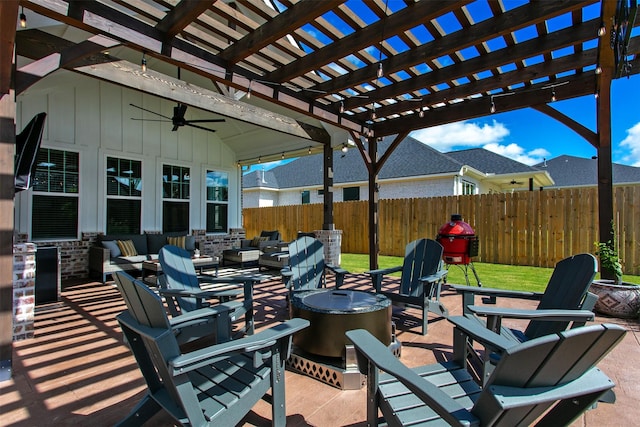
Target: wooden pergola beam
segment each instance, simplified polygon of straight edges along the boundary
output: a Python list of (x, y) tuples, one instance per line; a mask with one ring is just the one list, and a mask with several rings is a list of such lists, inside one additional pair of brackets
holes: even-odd
[[(469, 0), (459, 1), (439, 0), (423, 2), (408, 3), (406, 8), (396, 13), (391, 17), (382, 19), (350, 35), (343, 38), (339, 41), (326, 46), (270, 73), (266, 76), (267, 80), (279, 82), (286, 81), (309, 72), (320, 68), (328, 63), (335, 61), (344, 57), (346, 52), (356, 52), (379, 42), (381, 37), (385, 34), (394, 34), (400, 31), (407, 30), (423, 22), (427, 21), (458, 7), (462, 4), (469, 3)], [(376, 75), (376, 71), (373, 71), (369, 78)]]
[[(483, 42), (490, 36), (495, 37), (514, 31), (513, 22), (522, 22), (522, 16), (535, 16), (537, 21), (542, 21), (548, 17), (560, 14), (568, 8), (567, 2), (536, 2), (512, 10), (493, 18), (475, 24), (472, 32), (464, 31), (455, 32), (442, 38), (398, 54), (382, 61), (383, 68), (387, 74), (400, 70), (404, 70), (423, 62), (429, 58), (437, 58)], [(320, 83), (312, 88), (319, 93), (335, 93), (339, 91), (371, 80), (375, 77), (377, 64), (372, 64), (326, 82)], [(504, 60), (502, 51), (497, 51), (500, 57)], [(350, 108), (356, 105), (344, 104)], [(587, 0), (581, 3), (589, 3)]]
[(287, 35), (290, 31), (291, 26), (298, 27), (343, 3), (346, 0), (324, 0), (320, 2), (316, 0), (302, 0), (292, 6), (272, 20), (264, 24), (254, 31), (248, 34), (221, 52), (219, 56), (225, 60), (232, 64), (236, 63)]

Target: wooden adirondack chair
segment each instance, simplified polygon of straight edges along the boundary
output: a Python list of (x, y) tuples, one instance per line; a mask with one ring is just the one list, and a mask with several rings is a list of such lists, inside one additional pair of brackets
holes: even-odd
[[(538, 425), (557, 426), (568, 425), (614, 387), (614, 383), (594, 365), (624, 337), (625, 329), (617, 325), (591, 325), (537, 338), (508, 349), (500, 360), (484, 388), (475, 383), (465, 368), (463, 359), (410, 369), (403, 364), (380, 342), (365, 330), (353, 330), (346, 333), (356, 348), (360, 371), (367, 376), (367, 426), (378, 426), (378, 408), (389, 426), (413, 425), (494, 426)], [(487, 330), (499, 340), (500, 336)]]
[[(171, 327), (177, 340), (180, 345), (205, 337), (214, 338), (217, 343), (231, 340), (231, 331), (232, 329), (230, 312), (234, 310), (235, 306), (227, 303), (223, 303), (212, 307), (205, 307), (171, 317), (169, 321)], [(133, 313), (144, 313), (145, 309), (133, 283), (136, 279), (125, 272), (113, 272), (113, 278), (124, 300), (128, 310)]]
[(281, 270), (282, 279), (289, 292), (287, 296), (288, 302), (293, 292), (304, 290), (308, 290), (326, 287), (326, 270), (332, 271), (335, 275), (335, 287), (340, 288), (344, 282), (344, 277), (348, 272), (345, 270), (325, 263), (323, 243), (313, 237), (303, 236), (291, 242), (288, 246), (289, 258), (289, 265)]
[[(232, 322), (244, 317), (245, 322), (244, 331), (248, 334), (254, 333), (253, 306), (253, 285), (261, 279), (256, 276), (242, 276), (219, 278), (213, 276), (197, 274), (189, 253), (185, 250), (173, 245), (165, 245), (159, 252), (159, 260), (164, 274), (159, 279), (159, 293), (164, 296), (172, 316), (178, 316), (208, 306), (213, 298), (228, 305)], [(242, 301), (233, 299), (243, 294)], [(200, 287), (205, 285), (210, 289), (204, 290)]]
[(122, 282), (124, 293), (136, 296), (135, 310), (127, 310), (116, 317), (138, 364), (148, 388), (145, 397), (119, 425), (124, 426), (141, 426), (162, 408), (179, 424), (195, 426), (232, 426), (238, 424), (251, 409), (271, 388), (272, 425), (286, 426), (285, 395), (285, 362), (290, 355), (292, 334), (308, 326), (308, 321), (301, 319), (293, 319), (251, 336), (210, 346), (185, 354), (181, 353), (161, 299), (141, 281)]
[[(482, 338), (482, 327), (499, 333), (513, 345), (542, 336), (563, 331), (569, 327), (583, 326), (587, 321), (595, 319), (592, 310), (598, 296), (587, 292), (597, 270), (597, 261), (592, 254), (579, 254), (564, 259), (557, 263), (544, 293), (513, 291), (492, 288), (450, 285), (462, 295), (464, 317), (449, 317), (450, 321), (468, 334), (467, 342), (459, 341), (465, 348), (455, 348), (456, 353), (465, 351), (481, 364), (482, 377), (486, 379), (492, 366), (489, 362), (492, 354), (495, 358), (503, 349)], [(485, 296), (491, 304), (495, 303), (497, 298), (516, 298), (540, 301), (535, 310), (474, 305), (474, 295)], [(502, 318), (508, 318), (529, 320), (529, 324), (524, 331), (502, 327)], [(472, 341), (477, 341), (484, 345), (484, 350), (481, 355), (472, 350)], [(486, 322), (479, 318), (486, 317)], [(463, 318), (475, 320), (470, 322)]]
[[(426, 335), (428, 326), (428, 312), (434, 313), (440, 316), (447, 317), (449, 312), (440, 301), (441, 286), (447, 276), (448, 270), (442, 268), (442, 260), (443, 248), (441, 244), (431, 239), (419, 239), (409, 243), (406, 247), (403, 265), (390, 268), (366, 271), (371, 277), (376, 293), (381, 293), (391, 300), (393, 304), (397, 306), (419, 308), (422, 312), (422, 335)], [(395, 292), (382, 291), (381, 286), (384, 275), (399, 271), (402, 271), (399, 287)]]

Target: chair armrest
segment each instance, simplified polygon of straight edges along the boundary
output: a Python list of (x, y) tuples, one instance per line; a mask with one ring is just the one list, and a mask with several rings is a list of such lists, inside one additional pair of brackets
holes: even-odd
[(442, 280), (447, 277), (448, 271), (449, 270), (441, 270), (431, 275), (419, 278), (420, 281), (426, 283), (433, 283)]
[[(476, 319), (463, 316), (450, 316), (447, 320), (453, 324), (456, 330), (471, 338), (473, 341), (477, 341), (482, 344), (502, 352), (516, 344), (512, 340), (490, 330)], [(456, 335), (454, 331), (454, 336)]]
[(510, 290), (494, 288), (475, 287), (453, 284), (449, 286), (462, 295), (463, 314), (471, 314), (467, 307), (475, 304), (475, 295), (488, 297), (486, 303), (495, 304), (497, 297), (506, 298), (515, 298), (527, 300), (541, 300), (543, 293), (535, 292)]
[(281, 274), (283, 282), (286, 288), (289, 289), (291, 286), (291, 280), (293, 276), (293, 272), (291, 271), (290, 267), (286, 267), (282, 269), (281, 270)]
[[(367, 361), (371, 364), (394, 377), (410, 390), (411, 392), (451, 425), (463, 425), (464, 422), (477, 423), (478, 419), (447, 394), (432, 383), (422, 377), (399, 361), (385, 346), (366, 330), (359, 329), (346, 332), (346, 336), (354, 345), (358, 354), (358, 361)], [(371, 381), (373, 377), (377, 377), (371, 367), (364, 363), (358, 363), (361, 373), (367, 374), (367, 382)], [(377, 384), (369, 384), (368, 389), (372, 391), (377, 390)]]
[(402, 266), (397, 266), (384, 269), (380, 269), (365, 271), (365, 274), (369, 274), (371, 278), (373, 287), (374, 287), (376, 292), (379, 293), (381, 292), (381, 285), (384, 274), (385, 275), (397, 272), (402, 270)]
[(182, 312), (179, 316), (171, 317), (169, 321), (172, 328), (181, 328), (191, 326), (191, 325), (200, 323), (208, 318), (215, 318), (232, 311), (232, 307), (222, 304), (185, 312)]
[(223, 359), (235, 354), (252, 352), (275, 345), (279, 340), (288, 339), (290, 347), (290, 338), (292, 334), (305, 328), (309, 325), (309, 321), (304, 319), (294, 318), (283, 323), (262, 331), (253, 335), (234, 340), (224, 343), (214, 345), (179, 356), (174, 359), (170, 362), (170, 367), (173, 375), (180, 375), (210, 364), (215, 361)]
[(160, 295), (164, 296), (197, 298), (201, 299), (224, 298), (234, 297), (238, 296), (242, 294), (243, 289), (238, 287), (237, 288), (218, 291), (191, 291), (179, 289), (175, 289), (159, 288), (158, 291)]
[(325, 264), (325, 268), (332, 272), (336, 275), (336, 288), (340, 288), (342, 285), (344, 281), (344, 276), (349, 273), (348, 271), (339, 267), (328, 264)]
[(487, 328), (497, 332), (501, 326), (501, 319), (504, 318), (545, 321), (563, 321), (584, 322), (593, 320), (595, 317), (594, 313), (588, 310), (545, 309), (539, 309), (533, 310), (512, 308), (498, 307), (476, 306), (472, 305), (467, 307), (471, 312), (479, 316), (487, 316)]

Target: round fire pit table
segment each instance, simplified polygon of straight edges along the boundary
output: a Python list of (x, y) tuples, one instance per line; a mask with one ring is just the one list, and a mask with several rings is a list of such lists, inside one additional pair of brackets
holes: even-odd
[(291, 302), (291, 316), (303, 318), (310, 321), (310, 326), (298, 332), (293, 337), (294, 344), (302, 350), (311, 354), (328, 357), (345, 357), (345, 346), (349, 343), (345, 335), (346, 331), (354, 329), (366, 329), (379, 340), (388, 346), (392, 341), (391, 303), (385, 296), (362, 291), (346, 290), (331, 290), (321, 289), (294, 293)]

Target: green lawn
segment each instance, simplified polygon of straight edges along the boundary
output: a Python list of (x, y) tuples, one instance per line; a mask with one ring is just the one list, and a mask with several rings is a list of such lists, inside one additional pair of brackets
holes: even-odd
[[(542, 293), (554, 269), (548, 268), (481, 263), (473, 263), (483, 286), (517, 290), (537, 291)], [(352, 273), (360, 273), (368, 270), (369, 258), (367, 254), (341, 254), (341, 267)], [(458, 284), (465, 284), (464, 271), (458, 267), (451, 265), (447, 282)], [(384, 268), (401, 265), (402, 261), (401, 257), (379, 256), (379, 267)], [(624, 281), (635, 283), (640, 283), (640, 276), (624, 275)], [(469, 278), (471, 286), (476, 284), (473, 274), (469, 268)], [(393, 275), (399, 276), (400, 272)]]

